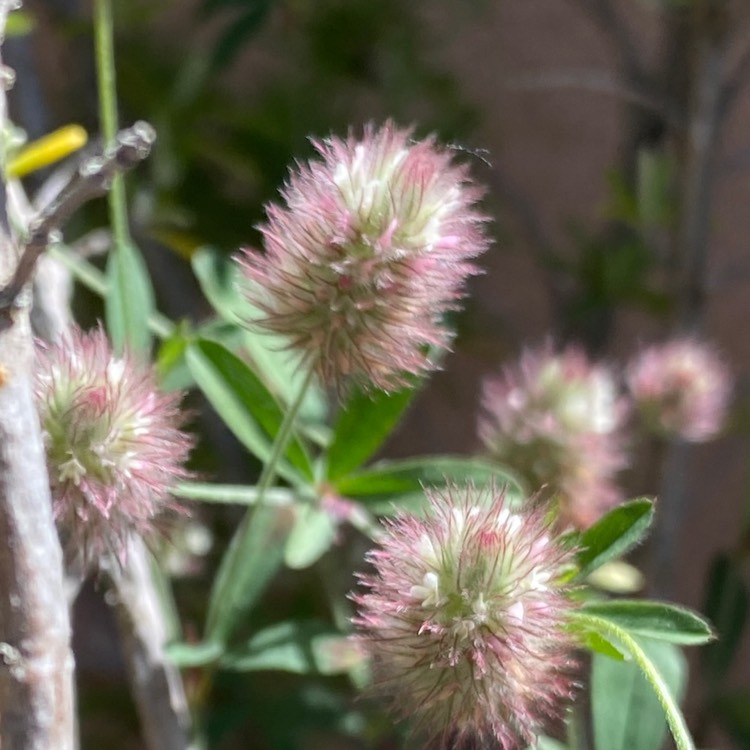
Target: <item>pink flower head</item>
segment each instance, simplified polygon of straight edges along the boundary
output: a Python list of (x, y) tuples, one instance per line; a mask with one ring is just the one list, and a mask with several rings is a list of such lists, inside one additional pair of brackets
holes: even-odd
[(382, 547), (369, 554), (375, 573), (359, 577), (368, 592), (352, 596), (360, 609), (354, 623), (362, 630), (362, 641), (372, 655), (377, 689), (389, 698), (395, 714), (415, 719), (417, 732), (427, 735), (439, 748), (499, 746), (503, 750), (513, 750), (533, 744), (536, 733), (548, 722), (559, 717), (574, 689), (572, 652), (575, 645), (566, 625), (572, 605), (562, 578), (571, 560), (571, 550), (565, 550), (551, 534), (542, 511), (527, 508), (515, 513), (500, 490), (469, 486), (426, 491), (430, 504), (424, 519), (403, 514), (387, 522)]
[(648, 426), (659, 433), (680, 437), (686, 441), (700, 442), (710, 440), (720, 431), (724, 424), (731, 387), (731, 377), (728, 369), (711, 348), (702, 342), (688, 338), (681, 338), (646, 348), (628, 366), (626, 375), (627, 383), (633, 399)]
[(483, 390), (479, 434), (490, 455), (519, 473), (534, 491), (544, 488), (558, 499), (562, 525), (571, 524), (581, 528), (589, 526), (607, 510), (621, 501), (622, 496), (614, 477), (627, 463), (621, 432), (625, 409), (612, 375), (606, 367), (593, 365), (579, 348), (570, 346), (557, 355), (548, 344), (539, 350), (525, 351), (518, 362), (505, 367), (499, 377), (486, 379)]
[(88, 334), (75, 329), (63, 342), (38, 346), (35, 391), (45, 442), (55, 515), (72, 551), (87, 565), (93, 564), (108, 552), (123, 561), (130, 533), (146, 535), (153, 529), (155, 518), (169, 505), (168, 496), (175, 483), (188, 474), (183, 467), (193, 441), (178, 428), (183, 419), (178, 408), (181, 395), (157, 392), (153, 370), (127, 357), (114, 357), (103, 330), (98, 329)]
[(379, 129), (367, 125), (361, 140), (350, 134), (345, 141), (335, 137), (313, 143), (321, 158), (296, 166), (282, 192), (285, 205), (267, 206), (267, 223), (261, 227), (266, 251), (264, 255), (246, 250), (240, 258), (247, 300), (264, 313), (257, 325), (288, 338), (291, 347), (300, 351), (324, 382), (341, 390), (350, 379), (364, 386), (390, 390), (402, 386), (412, 376), (435, 369), (429, 348), (448, 346), (451, 336), (443, 321), (444, 312), (456, 308), (466, 278), (479, 271), (471, 261), (489, 246), (482, 229), (486, 218), (475, 207), (481, 191), (470, 182), (466, 167), (453, 163), (451, 153), (438, 147), (433, 138), (412, 142), (410, 130), (399, 130), (390, 122)]

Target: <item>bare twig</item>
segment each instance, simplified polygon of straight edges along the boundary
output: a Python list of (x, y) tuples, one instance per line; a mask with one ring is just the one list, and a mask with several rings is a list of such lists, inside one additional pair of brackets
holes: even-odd
[[(32, 341), (28, 315), (22, 310), (14, 320), (0, 330), (0, 537), (3, 543), (0, 547), (0, 745), (7, 750), (72, 750), (74, 743), (73, 659), (70, 647), (70, 626), (63, 584), (62, 555), (53, 522), (51, 501), (39, 424), (32, 393), (30, 373)], [(0, 283), (9, 278), (15, 271), (16, 255), (7, 217), (7, 196), (4, 182), (0, 182)], [(6, 127), (6, 106), (4, 92), (0, 92), (0, 128)], [(4, 28), (9, 3), (0, 3), (0, 38)]]
[(664, 121), (677, 128), (684, 127), (684, 116), (662, 91), (652, 91), (645, 83), (625, 80), (607, 70), (577, 69), (563, 69), (518, 75), (509, 80), (508, 85), (511, 89), (527, 90), (557, 88), (576, 88), (613, 96), (626, 102), (654, 112), (662, 117)]
[(725, 66), (726, 71), (723, 84), (721, 90), (721, 96), (722, 106), (728, 111), (731, 109), (741, 91), (750, 78), (750, 40), (749, 38), (739, 52), (729, 56)]
[(167, 625), (159, 595), (155, 587), (148, 554), (141, 540), (133, 539), (128, 554), (127, 565), (112, 577), (117, 597), (116, 609), (121, 641), (133, 691), (147, 746), (151, 750), (187, 750), (192, 747), (190, 737), (190, 716), (179, 670), (166, 659), (164, 645), (172, 636)]
[[(685, 163), (684, 184), (678, 241), (682, 249), (681, 263), (678, 269), (679, 313), (678, 326), (683, 331), (698, 328), (705, 314), (707, 277), (706, 267), (710, 244), (713, 192), (719, 157), (720, 136), (727, 115), (722, 98), (723, 50), (721, 41), (708, 37), (699, 43), (697, 72), (693, 86), (693, 103), (683, 159)], [(661, 487), (659, 521), (652, 536), (651, 580), (656, 595), (667, 596), (673, 583), (676, 548), (681, 522), (686, 510), (687, 482), (691, 457), (691, 447), (679, 441), (672, 441), (667, 447)]]
[(620, 60), (620, 64), (630, 80), (647, 80), (647, 75), (641, 61), (643, 57), (635, 42), (630, 28), (616, 10), (612, 0), (574, 0), (583, 9), (596, 24), (602, 33), (609, 38)]
[(682, 219), (681, 242), (684, 249), (680, 288), (682, 295), (680, 308), (681, 324), (684, 328), (694, 327), (704, 310), (705, 296), (706, 261), (710, 245), (713, 187), (719, 159), (719, 146), (725, 111), (721, 99), (722, 58), (719, 50), (712, 46), (705, 50), (701, 72), (696, 82), (695, 105), (691, 118), (686, 158), (685, 189), (681, 211)]
[(6, 326), (9, 319), (9, 313), (31, 277), (39, 257), (49, 245), (51, 236), (85, 203), (106, 193), (112, 178), (118, 172), (130, 169), (146, 158), (155, 139), (155, 131), (147, 123), (139, 122), (129, 129), (121, 131), (113, 148), (108, 150), (102, 155), (86, 159), (70, 182), (30, 226), (30, 236), (26, 244), (11, 281), (0, 293), (0, 316), (4, 314)]

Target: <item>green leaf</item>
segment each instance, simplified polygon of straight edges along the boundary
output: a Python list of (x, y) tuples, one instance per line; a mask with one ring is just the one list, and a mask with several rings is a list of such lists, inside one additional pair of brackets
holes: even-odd
[(239, 290), (239, 270), (237, 264), (226, 257), (226, 254), (210, 246), (205, 246), (196, 250), (191, 256), (191, 266), (204, 294), (215, 310), (230, 322), (236, 323), (240, 321), (247, 310), (247, 304), (244, 300)]
[(115, 351), (120, 352), (127, 349), (148, 358), (151, 346), (151, 334), (149, 328), (149, 319), (155, 308), (153, 289), (148, 272), (140, 252), (130, 242), (111, 248), (106, 270), (106, 276), (108, 293), (105, 298), (105, 309), (107, 329)]
[(330, 627), (322, 623), (306, 621), (302, 622), (287, 622), (276, 624), (257, 633), (242, 647), (230, 650), (222, 657), (221, 666), (226, 669), (238, 671), (249, 671), (270, 670), (290, 672), (298, 674), (323, 674), (328, 675), (344, 673), (358, 665), (362, 659), (362, 653), (349, 638), (333, 631)]
[[(591, 699), (593, 727), (596, 750), (659, 750), (663, 747), (667, 732), (667, 724), (662, 706), (653, 689), (635, 661), (617, 661), (595, 653), (592, 660)], [(685, 659), (678, 648), (669, 643), (639, 640), (639, 645), (663, 679), (673, 699), (678, 702), (684, 692), (687, 673)]]
[(303, 569), (311, 566), (324, 554), (330, 549), (336, 534), (337, 524), (328, 512), (311, 504), (301, 509), (296, 523), (286, 543), (285, 552), (285, 564), (292, 569)]
[(418, 385), (389, 394), (381, 391), (369, 393), (357, 389), (349, 396), (336, 421), (333, 432), (333, 440), (328, 453), (328, 479), (334, 481), (357, 469), (373, 455), (389, 435), (397, 424), (418, 390)]
[[(204, 294), (216, 311), (226, 320), (236, 325), (240, 323), (251, 329), (243, 331), (242, 345), (254, 371), (267, 388), (281, 404), (289, 404), (298, 393), (305, 375), (300, 365), (299, 357), (288, 350), (288, 341), (279, 336), (257, 330), (251, 327), (250, 321), (262, 318), (264, 314), (248, 302), (240, 292), (240, 271), (237, 263), (215, 248), (205, 246), (196, 251), (191, 257), (192, 267)], [(324, 421), (328, 409), (321, 388), (310, 388), (300, 413), (301, 420)], [(242, 285), (250, 284), (243, 280)]]
[(558, 741), (546, 736), (540, 736), (531, 750), (568, 750), (568, 747)]
[[(674, 644), (635, 637), (616, 623), (583, 610), (570, 612), (571, 628), (575, 633), (595, 632), (623, 648), (632, 658), (632, 662), (619, 662), (594, 654), (593, 661), (600, 671), (598, 677), (592, 674), (592, 711), (594, 719), (597, 750), (624, 750), (631, 748), (642, 750), (658, 750), (663, 741), (663, 731), (659, 720), (663, 715), (671, 731), (678, 750), (696, 750), (678, 703), (684, 686), (686, 669), (683, 655)], [(637, 667), (638, 672), (612, 672), (613, 664), (622, 670)], [(656, 701), (650, 704), (653, 710), (640, 714), (644, 706), (649, 707), (649, 696)], [(646, 679), (647, 691), (636, 675)], [(618, 678), (622, 681), (615, 689)], [(631, 700), (635, 708), (630, 708)]]
[(717, 641), (702, 651), (703, 667), (713, 680), (721, 680), (734, 661), (746, 623), (748, 614), (748, 590), (737, 563), (727, 556), (721, 554), (713, 561), (708, 575), (707, 594), (704, 610), (708, 618), (713, 622), (718, 635)]
[(221, 644), (209, 641), (196, 644), (177, 642), (166, 645), (165, 650), (167, 658), (180, 668), (199, 667), (215, 663), (222, 656), (223, 648)]
[(620, 600), (586, 603), (583, 608), (585, 612), (608, 620), (632, 634), (681, 645), (697, 645), (711, 641), (715, 637), (709, 624), (697, 614), (685, 608), (656, 601), (632, 600)]
[(598, 653), (617, 661), (622, 661), (630, 658), (626, 651), (622, 648), (596, 631), (587, 631), (579, 633), (581, 645), (593, 653)]
[(671, 159), (661, 150), (649, 147), (640, 148), (637, 155), (637, 184), (638, 218), (642, 227), (648, 229), (659, 225), (665, 226), (670, 219), (674, 209), (674, 205), (671, 196), (673, 192), (674, 171)]
[(32, 32), (36, 27), (36, 20), (31, 13), (23, 11), (13, 11), (8, 15), (5, 30), (5, 36), (9, 38), (14, 37), (24, 36)]
[(444, 487), (447, 483), (464, 484), (471, 482), (479, 487), (494, 481), (499, 489), (505, 487), (513, 502), (520, 502), (523, 493), (517, 480), (506, 468), (485, 459), (448, 456), (429, 456), (411, 459), (379, 462), (370, 468), (343, 478), (334, 484), (338, 494), (359, 499), (371, 512), (386, 514), (394, 511), (393, 505), (397, 503), (398, 509), (406, 507), (417, 510), (424, 502), (423, 487)]
[(295, 524), (299, 508), (295, 505), (275, 506), (263, 504), (248, 512), (225, 554), (213, 583), (209, 605), (206, 629), (207, 640), (225, 644), (239, 621), (246, 616), (257, 602), (272, 578), (282, 566), (285, 542)]
[[(200, 389), (237, 438), (259, 459), (266, 462), (271, 454), (271, 441), (276, 435), (283, 419), (283, 412), (270, 393), (247, 365), (235, 355), (219, 343), (203, 339), (199, 339), (188, 346), (186, 357), (188, 366)], [(285, 454), (290, 464), (307, 480), (312, 480), (313, 470), (309, 457), (299, 441), (292, 437)], [(290, 481), (298, 482), (298, 477), (285, 462), (279, 462), (279, 474)]]
[(644, 498), (630, 501), (615, 508), (581, 534), (580, 543), (582, 548), (576, 557), (580, 570), (577, 578), (584, 578), (607, 561), (620, 557), (641, 541), (644, 537), (653, 520), (654, 513), (652, 501)]

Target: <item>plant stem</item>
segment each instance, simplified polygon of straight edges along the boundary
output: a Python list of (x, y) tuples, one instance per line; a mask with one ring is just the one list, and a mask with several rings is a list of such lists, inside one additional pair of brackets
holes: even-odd
[[(247, 593), (251, 587), (257, 594), (268, 580), (258, 580), (258, 576), (269, 579), (275, 569), (273, 565), (263, 564), (263, 574), (259, 573), (255, 558), (260, 554), (261, 543), (278, 534), (277, 508), (265, 504), (266, 494), (276, 478), (278, 464), (292, 436), (295, 419), (313, 379), (313, 368), (310, 368), (294, 401), (290, 405), (274, 441), (270, 457), (263, 469), (257, 484), (257, 497), (254, 509), (248, 510), (225, 555), (214, 583), (207, 620), (207, 638), (221, 643), (226, 643), (239, 619), (244, 613)], [(280, 565), (283, 554), (283, 543), (279, 543), (272, 554), (277, 554)]]
[[(255, 489), (255, 506), (248, 509), (223, 558), (212, 588), (207, 619), (205, 640), (222, 646), (227, 643), (239, 619), (248, 612), (249, 602), (258, 597), (282, 563), (284, 551), (284, 541), (290, 529), (279, 517), (280, 505), (266, 503), (271, 493), (271, 486), (277, 475), (277, 466), (293, 434), (294, 422), (313, 379), (314, 370), (311, 366), (295, 399), (285, 415), (272, 447), (271, 455), (265, 465)], [(197, 727), (202, 725), (201, 712), (210, 694), (217, 666), (209, 664), (204, 671), (193, 701)]]
[[(106, 148), (113, 145), (118, 131), (118, 110), (117, 106), (112, 7), (111, 0), (94, 0), (94, 27), (98, 85), (100, 124)], [(115, 247), (119, 248), (129, 242), (129, 234), (125, 188), (123, 175), (116, 174), (113, 178), (108, 198), (109, 212)]]
[[(257, 505), (259, 494), (258, 486), (236, 485), (212, 484), (192, 482), (182, 482), (171, 492), (175, 497), (209, 503), (246, 505)], [(294, 492), (285, 488), (269, 488), (264, 494), (264, 503), (276, 505), (291, 505), (295, 500)]]
[(664, 679), (636, 640), (625, 630), (604, 618), (580, 612), (576, 612), (572, 617), (587, 630), (592, 630), (614, 638), (628, 651), (652, 687), (663, 709), (678, 750), (696, 750), (681, 711)]

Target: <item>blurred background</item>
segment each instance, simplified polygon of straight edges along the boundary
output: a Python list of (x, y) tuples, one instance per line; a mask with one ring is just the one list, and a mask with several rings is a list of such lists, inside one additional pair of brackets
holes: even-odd
[[(744, 0), (219, 0), (123, 0), (115, 4), (120, 121), (149, 120), (159, 133), (150, 161), (128, 178), (133, 231), (154, 279), (161, 311), (173, 318), (199, 321), (210, 312), (189, 270), (190, 253), (207, 243), (225, 254), (259, 242), (255, 226), (283, 181), (289, 164), (313, 153), (307, 139), (390, 118), (452, 145), (487, 189), (485, 203), (495, 241), (459, 318), (455, 351), (426, 388), (387, 450), (393, 457), (428, 452), (472, 453), (475, 449), (478, 382), (524, 348), (552, 337), (556, 343), (580, 342), (592, 356), (618, 364), (646, 343), (680, 332), (697, 332), (715, 344), (737, 376), (731, 422), (722, 438), (703, 446), (647, 444), (624, 480), (630, 494), (661, 495), (666, 522), (655, 538), (667, 553), (641, 550), (636, 562), (647, 570), (650, 592), (697, 608), (713, 618), (722, 636), (720, 645), (693, 656), (687, 710), (700, 748), (750, 748), (750, 646), (742, 634), (747, 607), (748, 495), (750, 317), (750, 5)], [(96, 139), (97, 105), (89, 2), (82, 0), (25, 0), (26, 26), (8, 41), (5, 56), (20, 81), (11, 95), (12, 117), (32, 139), (70, 122), (80, 123)], [(213, 730), (219, 748), (320, 748), (391, 747), (341, 723), (357, 721), (346, 684), (260, 673), (222, 678)], [(76, 632), (83, 747), (140, 748), (137, 721), (130, 705), (108, 607), (92, 583), (76, 604)], [(216, 419), (197, 417), (202, 438), (195, 464), (207, 477), (232, 482), (253, 480), (257, 468)], [(175, 583), (186, 633), (200, 634), (211, 553)], [(316, 611), (320, 581), (309, 575), (276, 586), (274, 609)], [(103, 202), (76, 217), (65, 238), (73, 244), (107, 222)], [(73, 301), (82, 323), (102, 315), (99, 301), (80, 288)], [(237, 521), (230, 510), (202, 519), (220, 539)], [(39, 172), (26, 180), (32, 191), (46, 176)]]

